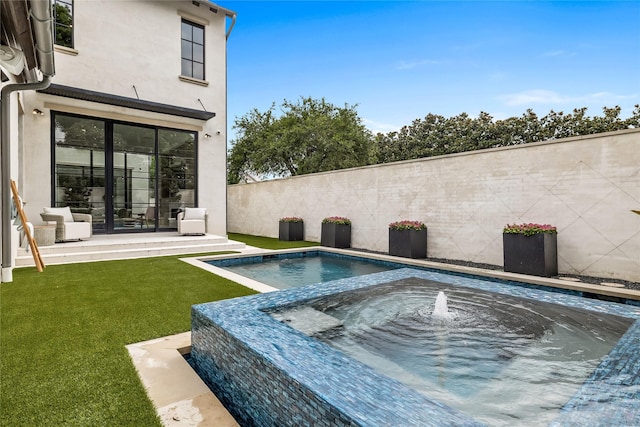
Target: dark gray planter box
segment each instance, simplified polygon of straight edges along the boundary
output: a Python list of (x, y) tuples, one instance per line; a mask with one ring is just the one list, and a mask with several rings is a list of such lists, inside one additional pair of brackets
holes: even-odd
[(522, 234), (513, 234), (503, 233), (504, 272), (509, 272), (539, 276), (549, 277), (558, 275), (557, 256), (557, 234), (543, 233), (530, 236), (526, 236)]
[(397, 256), (409, 258), (420, 259), (426, 258), (427, 244), (427, 230), (397, 230), (389, 229), (389, 254), (393, 256)]
[(287, 222), (279, 221), (279, 240), (288, 241), (303, 241), (303, 222)]
[(322, 223), (321, 232), (321, 245), (336, 248), (349, 248), (351, 245), (351, 225), (347, 224)]

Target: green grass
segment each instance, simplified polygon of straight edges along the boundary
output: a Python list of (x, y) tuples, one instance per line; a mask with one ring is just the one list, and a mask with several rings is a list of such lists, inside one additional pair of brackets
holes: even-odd
[(14, 282), (0, 284), (0, 426), (160, 426), (155, 411), (140, 382), (124, 345), (190, 330), (190, 306), (194, 304), (251, 294), (251, 290), (180, 261), (174, 256), (167, 257), (49, 266), (40, 274), (33, 268), (14, 269)]
[[(0, 284), (0, 426), (161, 426), (155, 412), (143, 389), (124, 345), (187, 331), (190, 327), (190, 308), (193, 304), (247, 295), (251, 290), (178, 260), (178, 256), (140, 259), (50, 266), (41, 274), (33, 268), (14, 269), (14, 282)], [(229, 238), (266, 249), (278, 249), (315, 246), (314, 242), (286, 242), (271, 238), (232, 234)]]
[(273, 238), (232, 233), (228, 234), (229, 239), (242, 242), (248, 245), (266, 249), (271, 249), (273, 250), (278, 249), (299, 248), (303, 247), (318, 246), (319, 242), (299, 241), (283, 241)]

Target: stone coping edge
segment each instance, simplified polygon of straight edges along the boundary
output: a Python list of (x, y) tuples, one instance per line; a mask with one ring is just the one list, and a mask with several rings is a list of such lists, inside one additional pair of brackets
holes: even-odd
[(129, 344), (126, 347), (148, 396), (152, 402), (163, 425), (169, 427), (239, 427), (239, 425), (217, 398), (195, 372), (183, 356), (190, 352), (191, 340), (191, 331), (138, 343)]

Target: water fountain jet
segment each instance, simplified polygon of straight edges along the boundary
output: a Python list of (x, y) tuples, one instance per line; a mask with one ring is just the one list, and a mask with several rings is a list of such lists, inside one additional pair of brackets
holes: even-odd
[(436, 298), (434, 309), (431, 315), (434, 318), (446, 320), (450, 320), (456, 318), (455, 313), (449, 312), (448, 307), (446, 294), (442, 291), (440, 291)]

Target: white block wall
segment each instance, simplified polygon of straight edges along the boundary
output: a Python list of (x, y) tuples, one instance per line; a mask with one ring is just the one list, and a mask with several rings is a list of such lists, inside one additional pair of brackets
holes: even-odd
[(388, 251), (388, 223), (398, 220), (421, 220), (428, 225), (428, 257), (444, 258), (502, 265), (502, 227), (508, 223), (536, 222), (554, 224), (558, 229), (559, 273), (640, 281), (640, 215), (632, 214), (631, 209), (640, 210), (640, 130), (635, 129), (547, 142), (386, 164), (228, 187), (228, 231), (277, 238), (279, 217), (300, 215), (305, 221), (305, 240), (319, 241), (322, 218), (336, 215), (352, 219), (352, 247), (384, 252)]

